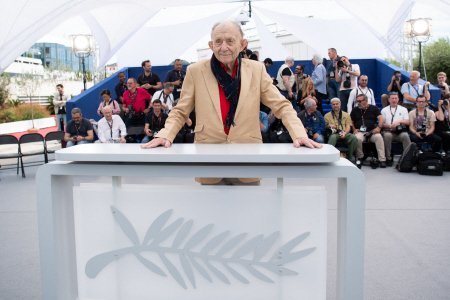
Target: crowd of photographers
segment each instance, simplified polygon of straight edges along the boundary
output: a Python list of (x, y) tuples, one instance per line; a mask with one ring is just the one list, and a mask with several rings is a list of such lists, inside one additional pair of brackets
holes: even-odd
[[(291, 102), (309, 137), (319, 143), (327, 143), (332, 145), (347, 144), (347, 157), (360, 167), (364, 158), (363, 142), (374, 143), (381, 167), (392, 166), (393, 160), (391, 149), (392, 142), (400, 142), (405, 150), (411, 142), (422, 142), (430, 144), (434, 152), (450, 152), (449, 91), (446, 74), (442, 72), (438, 74), (439, 87), (442, 91), (442, 96), (437, 107), (430, 103), (429, 82), (422, 86), (418, 82), (421, 73), (414, 71), (410, 74), (410, 82), (403, 82), (400, 71), (395, 71), (390, 84), (386, 87), (389, 94), (382, 95), (382, 111), (376, 106), (374, 92), (368, 86), (369, 77), (361, 73), (359, 65), (351, 63), (347, 57), (337, 55), (337, 50), (331, 47), (328, 51), (329, 60), (324, 59), (321, 55), (315, 54), (312, 59), (314, 69), (310, 75), (305, 74), (305, 65), (296, 65), (294, 74), (291, 68), (295, 65), (294, 58), (289, 56), (279, 69), (273, 83), (284, 97)], [(152, 72), (151, 62), (147, 60), (142, 63), (144, 73), (135, 78), (126, 78), (124, 73), (117, 74), (119, 81), (114, 88), (118, 99), (112, 100), (110, 90), (103, 90), (100, 95), (104, 101), (100, 102), (97, 113), (103, 117), (98, 123), (97, 134), (100, 142), (148, 142), (163, 128), (169, 113), (179, 100), (186, 71), (182, 71), (182, 60), (176, 59), (173, 69), (166, 74), (163, 84), (157, 74)], [(261, 104), (260, 113), (260, 126), (263, 143), (292, 143), (292, 139), (282, 121), (274, 116), (268, 107)], [(66, 140), (69, 146), (93, 141), (92, 126), (81, 117), (79, 109), (72, 112), (72, 120), (66, 126)], [(193, 143), (195, 139), (195, 108), (185, 125), (176, 136), (174, 143)], [(259, 53), (245, 48), (241, 55), (246, 59), (259, 60)], [(55, 98), (60, 100), (54, 106), (64, 104), (64, 93), (61, 85)], [(127, 135), (127, 128), (143, 128), (142, 132)], [(323, 103), (331, 104), (332, 110), (324, 115)], [(269, 57), (263, 61), (267, 70), (274, 63)]]

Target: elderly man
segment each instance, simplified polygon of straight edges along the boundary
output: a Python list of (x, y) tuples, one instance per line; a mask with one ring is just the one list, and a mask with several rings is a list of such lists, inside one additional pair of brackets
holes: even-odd
[(276, 79), (278, 82), (277, 87), (280, 91), (282, 95), (286, 97), (292, 104), (295, 110), (298, 111), (298, 107), (295, 102), (296, 102), (294, 96), (293, 92), (293, 88), (295, 81), (295, 76), (290, 68), (294, 65), (294, 59), (292, 56), (288, 56), (285, 61), (285, 63), (279, 68)]
[[(71, 99), (70, 95), (66, 94), (64, 91), (63, 85), (59, 83), (56, 87), (58, 92), (55, 94), (53, 100), (54, 108), (56, 116), (56, 122), (58, 127), (58, 131), (63, 131), (65, 127), (61, 127), (66, 124), (66, 102)], [(62, 124), (64, 125), (61, 125), (61, 118), (62, 120)]]
[[(308, 139), (305, 131), (290, 102), (283, 97), (273, 85), (270, 77), (264, 70), (264, 65), (258, 62), (250, 60), (243, 60), (239, 54), (248, 42), (243, 37), (243, 32), (238, 24), (228, 21), (214, 24), (209, 45), (213, 52), (211, 59), (203, 60), (189, 66), (187, 72), (180, 101), (170, 114), (163, 129), (159, 133), (156, 139), (141, 147), (151, 148), (161, 145), (169, 147), (171, 142), (184, 124), (195, 105), (196, 116), (195, 139), (197, 143), (262, 143), (259, 122), (259, 114), (260, 102), (271, 108), (276, 117), (281, 118), (288, 129), (295, 147), (302, 145), (312, 148), (321, 148), (321, 145)], [(205, 184), (214, 184), (219, 182), (222, 178), (205, 178), (196, 180)], [(259, 178), (247, 179), (240, 179), (241, 182), (258, 182)]]
[(350, 133), (352, 122), (349, 114), (341, 110), (341, 103), (339, 98), (336, 97), (331, 100), (332, 111), (331, 111), (324, 116), (325, 122), (325, 126), (335, 133), (330, 134), (328, 138), (328, 144), (335, 146), (338, 142), (348, 144), (348, 159), (351, 160), (355, 151), (357, 143), (357, 137)]
[(174, 94), (173, 96), (174, 89), (174, 85), (170, 82), (166, 82), (164, 85), (164, 89), (155, 93), (152, 98), (152, 105), (155, 99), (157, 99), (161, 100), (162, 106), (162, 111), (167, 114), (172, 110), (174, 103)]
[(126, 143), (125, 137), (126, 135), (126, 128), (124, 123), (119, 115), (113, 115), (111, 107), (109, 105), (102, 107), (102, 112), (104, 117), (98, 121), (98, 138), (101, 143), (111, 143), (115, 142), (120, 141), (120, 143)]
[(336, 71), (335, 73), (337, 63), (340, 59), (340, 56), (337, 55), (337, 52), (335, 48), (332, 48), (328, 49), (328, 55), (330, 59), (330, 63), (327, 64), (328, 89), (328, 99), (330, 100), (335, 97), (339, 98), (340, 84), (340, 83), (336, 81)]
[(316, 53), (313, 58), (312, 62), (315, 67), (311, 77), (314, 83), (315, 87), (317, 91), (316, 96), (317, 101), (318, 99), (318, 108), (317, 108), (323, 115), (322, 100), (326, 99), (327, 95), (326, 78), (327, 73), (325, 68), (322, 63), (323, 62), (323, 58), (320, 54)]
[(435, 129), (436, 116), (434, 112), (426, 108), (427, 104), (427, 99), (422, 95), (418, 96), (416, 102), (418, 108), (409, 112), (409, 129), (411, 133), (410, 140), (415, 143), (424, 142), (431, 144), (433, 152), (439, 152), (442, 144), (442, 139), (438, 135), (434, 133)]
[(410, 75), (410, 82), (405, 83), (402, 85), (401, 92), (403, 95), (403, 102), (402, 106), (408, 109), (408, 111), (416, 107), (416, 100), (419, 95), (425, 95), (426, 101), (430, 100), (430, 95), (428, 87), (431, 83), (427, 81), (424, 86), (420, 85), (418, 81), (420, 77), (420, 72), (416, 71), (412, 71)]
[(386, 162), (387, 166), (393, 166), (393, 159), (391, 153), (391, 149), (392, 141), (402, 142), (404, 151), (411, 143), (408, 132), (409, 123), (410, 123), (407, 109), (404, 107), (399, 105), (399, 98), (397, 92), (391, 92), (389, 96), (389, 101), (390, 105), (382, 109), (381, 113), (384, 121), (383, 128), (383, 137), (385, 146)]
[(180, 59), (175, 59), (174, 65), (174, 69), (170, 71), (168, 71), (165, 77), (164, 82), (164, 87), (166, 83), (170, 83), (174, 86), (173, 93), (173, 97), (175, 102), (177, 102), (180, 97), (182, 87), (186, 73), (182, 68), (182, 60)]
[(346, 56), (341, 56), (339, 61), (343, 62), (343, 66), (339, 68), (338, 64), (336, 64), (335, 74), (336, 78), (336, 81), (341, 83), (339, 94), (339, 97), (341, 101), (341, 109), (345, 111), (347, 110), (348, 101), (349, 95), (352, 90), (357, 87), (357, 79), (360, 75), (360, 68), (358, 64), (351, 64), (349, 60)]
[(311, 98), (307, 98), (304, 103), (306, 109), (298, 113), (298, 116), (302, 122), (305, 128), (305, 130), (311, 138), (311, 134), (313, 140), (318, 143), (325, 143), (323, 134), (325, 131), (325, 121), (321, 112), (317, 110), (317, 105), (315, 100)]
[(92, 142), (94, 136), (93, 133), (93, 127), (90, 121), (82, 117), (82, 111), (78, 108), (73, 108), (71, 112), (72, 116), (72, 120), (67, 123), (64, 139), (67, 143), (66, 147), (70, 147), (75, 145), (86, 144)]
[(158, 90), (162, 88), (161, 80), (160, 79), (158, 75), (159, 74), (153, 73), (151, 72), (152, 68), (151, 62), (148, 60), (142, 62), (142, 68), (144, 69), (144, 73), (138, 76), (137, 81), (137, 87), (145, 89), (151, 96)]
[(129, 78), (127, 83), (128, 91), (124, 93), (123, 100), (123, 109), (126, 114), (126, 119), (125, 123), (127, 128), (130, 126), (144, 126), (144, 118), (146, 114), (150, 111), (150, 109), (146, 103), (147, 101), (151, 100), (152, 96), (143, 88), (138, 88), (135, 78)]
[[(383, 118), (377, 106), (369, 105), (367, 100), (367, 96), (363, 94), (357, 96), (356, 100), (358, 105), (357, 108), (353, 109), (350, 115), (352, 122), (353, 132), (357, 139), (358, 140), (356, 150), (356, 167), (361, 168), (362, 164), (361, 160), (364, 156), (362, 143), (367, 140), (370, 142), (375, 143), (381, 168), (386, 168), (385, 148), (383, 138), (380, 133), (384, 122)], [(372, 135), (368, 138), (365, 136), (372, 131)], [(378, 119), (378, 125), (376, 124)]]
[(352, 109), (356, 107), (357, 105), (356, 101), (356, 97), (361, 94), (363, 94), (367, 96), (369, 105), (376, 105), (373, 89), (368, 88), (368, 76), (366, 75), (361, 75), (358, 82), (359, 82), (359, 86), (355, 88), (351, 91), (348, 100), (347, 111), (350, 115), (352, 110)]

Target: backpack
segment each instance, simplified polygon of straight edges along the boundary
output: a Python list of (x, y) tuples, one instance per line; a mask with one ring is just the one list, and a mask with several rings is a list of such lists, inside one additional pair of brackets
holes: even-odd
[(396, 166), (396, 169), (401, 172), (411, 172), (414, 166), (416, 166), (418, 150), (418, 148), (416, 143), (411, 143), (403, 152)]

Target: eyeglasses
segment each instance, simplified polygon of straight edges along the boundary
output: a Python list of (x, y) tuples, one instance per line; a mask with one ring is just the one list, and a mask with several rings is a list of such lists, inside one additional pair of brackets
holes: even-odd
[(366, 101), (364, 100), (358, 100), (355, 102), (360, 103)]
[(418, 103), (426, 103), (428, 101), (415, 101)]
[(360, 81), (365, 82), (369, 81), (366, 79), (360, 79)]

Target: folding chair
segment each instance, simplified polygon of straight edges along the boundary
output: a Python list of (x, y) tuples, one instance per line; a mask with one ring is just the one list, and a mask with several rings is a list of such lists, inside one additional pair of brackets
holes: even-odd
[[(0, 152), (0, 159), (6, 159), (17, 158), (17, 174), (19, 174), (19, 160), (20, 158), (22, 173), (22, 177), (24, 173), (24, 172), (22, 160), (22, 156), (20, 152), (20, 148), (18, 139), (14, 136), (10, 135), (0, 135), (0, 145), (17, 145), (17, 151), (16, 153), (12, 152), (8, 153)], [(2, 168), (3, 170), (12, 169), (14, 168)]]
[[(33, 133), (29, 134), (25, 134), (19, 138), (19, 150), (22, 156), (21, 158), (27, 156), (33, 156), (41, 154), (44, 155), (44, 163), (45, 161), (45, 150), (44, 137), (41, 135), (37, 133)], [(24, 144), (30, 143), (34, 143), (36, 142), (42, 142), (42, 148), (40, 148), (40, 144), (38, 149), (36, 149), (28, 150), (29, 147), (25, 146), (23, 148)], [(33, 162), (28, 164), (30, 165), (28, 166), (34, 166), (40, 163), (41, 162)], [(22, 177), (26, 177), (24, 172), (23, 170)], [(22, 166), (24, 166), (23, 161), (22, 162)]]
[(64, 139), (65, 132), (63, 131), (56, 131), (54, 132), (50, 132), (46, 134), (45, 139), (45, 163), (48, 163), (48, 155), (49, 153), (53, 153), (58, 150), (63, 148), (61, 143), (61, 148), (55, 149), (48, 149), (47, 141), (53, 141), (57, 140), (60, 141)]

